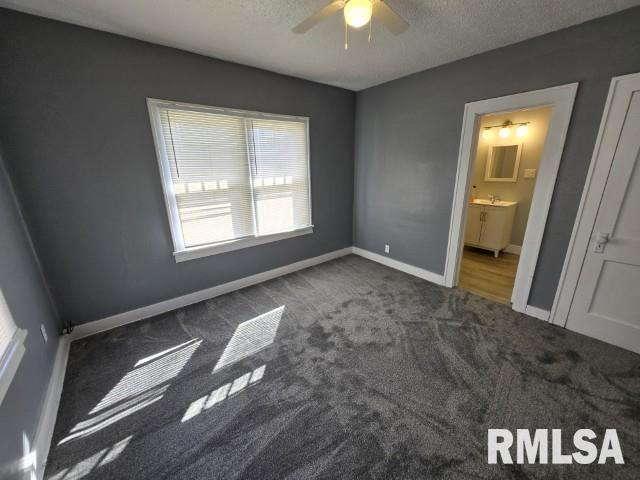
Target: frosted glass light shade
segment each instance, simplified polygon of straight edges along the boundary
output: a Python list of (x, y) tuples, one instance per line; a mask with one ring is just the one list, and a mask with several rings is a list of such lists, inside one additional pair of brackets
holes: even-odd
[(346, 23), (353, 28), (359, 28), (367, 24), (371, 20), (372, 12), (372, 4), (370, 0), (349, 0), (344, 8), (344, 15)]

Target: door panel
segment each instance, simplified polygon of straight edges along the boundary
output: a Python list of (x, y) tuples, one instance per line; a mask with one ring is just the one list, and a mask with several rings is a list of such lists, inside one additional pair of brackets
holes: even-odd
[(620, 133), (609, 174), (594, 225), (590, 241), (567, 322), (567, 328), (595, 337), (633, 351), (640, 353), (640, 214), (638, 208), (640, 204), (640, 100), (640, 89), (632, 93), (624, 123)]
[(636, 328), (640, 328), (640, 295), (638, 295), (638, 285), (640, 285), (640, 269), (633, 265), (611, 261), (605, 261), (597, 284), (594, 290), (594, 295), (589, 310), (591, 314), (620, 323), (625, 323)]
[(637, 157), (635, 163), (628, 187), (623, 200), (619, 218), (616, 223), (615, 236), (622, 238), (633, 239), (640, 239), (640, 215), (638, 209), (640, 206), (640, 168)]

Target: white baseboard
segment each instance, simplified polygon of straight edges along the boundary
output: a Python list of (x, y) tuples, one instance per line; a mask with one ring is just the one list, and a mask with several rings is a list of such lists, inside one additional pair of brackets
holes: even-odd
[(360, 256), (400, 271), (418, 277), (436, 284), (444, 286), (445, 285), (444, 276), (418, 267), (413, 266), (397, 260), (357, 247), (352, 247), (353, 253)]
[(504, 252), (519, 255), (521, 254), (521, 245), (518, 245), (510, 244), (505, 248), (503, 250)]
[(53, 434), (63, 387), (64, 380), (69, 352), (70, 342), (68, 338), (64, 336), (59, 338), (59, 343), (54, 361), (53, 368), (46, 394), (33, 445), (35, 450), (36, 474), (38, 479), (43, 479), (44, 472)]
[(536, 318), (545, 321), (549, 321), (550, 311), (529, 305), (527, 305), (522, 313)]
[[(352, 253), (439, 285), (445, 285), (444, 276), (357, 247), (349, 247), (230, 282), (172, 299), (77, 326), (71, 335), (60, 338), (55, 360), (34, 442), (37, 465), (37, 478), (42, 480), (50, 447), (62, 391), (71, 341), (147, 318), (256, 284), (341, 257)], [(550, 312), (539, 308), (528, 305), (523, 313), (545, 321), (549, 319)]]
[(228, 293), (303, 269), (335, 259), (352, 253), (352, 248), (348, 247), (321, 255), (233, 281), (147, 306), (76, 326), (70, 336), (72, 341), (121, 326), (148, 318)]

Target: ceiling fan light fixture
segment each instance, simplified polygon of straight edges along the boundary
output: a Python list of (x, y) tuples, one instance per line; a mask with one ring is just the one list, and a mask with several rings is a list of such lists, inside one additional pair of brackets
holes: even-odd
[(344, 14), (345, 22), (350, 26), (354, 28), (359, 28), (370, 22), (372, 15), (372, 2), (369, 0), (349, 0), (344, 7)]

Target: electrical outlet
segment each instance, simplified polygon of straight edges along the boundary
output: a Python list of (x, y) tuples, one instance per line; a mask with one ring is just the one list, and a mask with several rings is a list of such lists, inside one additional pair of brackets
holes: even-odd
[(385, 253), (388, 254), (390, 253), (390, 247), (389, 245), (385, 245)]
[(40, 329), (44, 342), (47, 343), (48, 339), (48, 337), (45, 328), (43, 324), (41, 324)]

